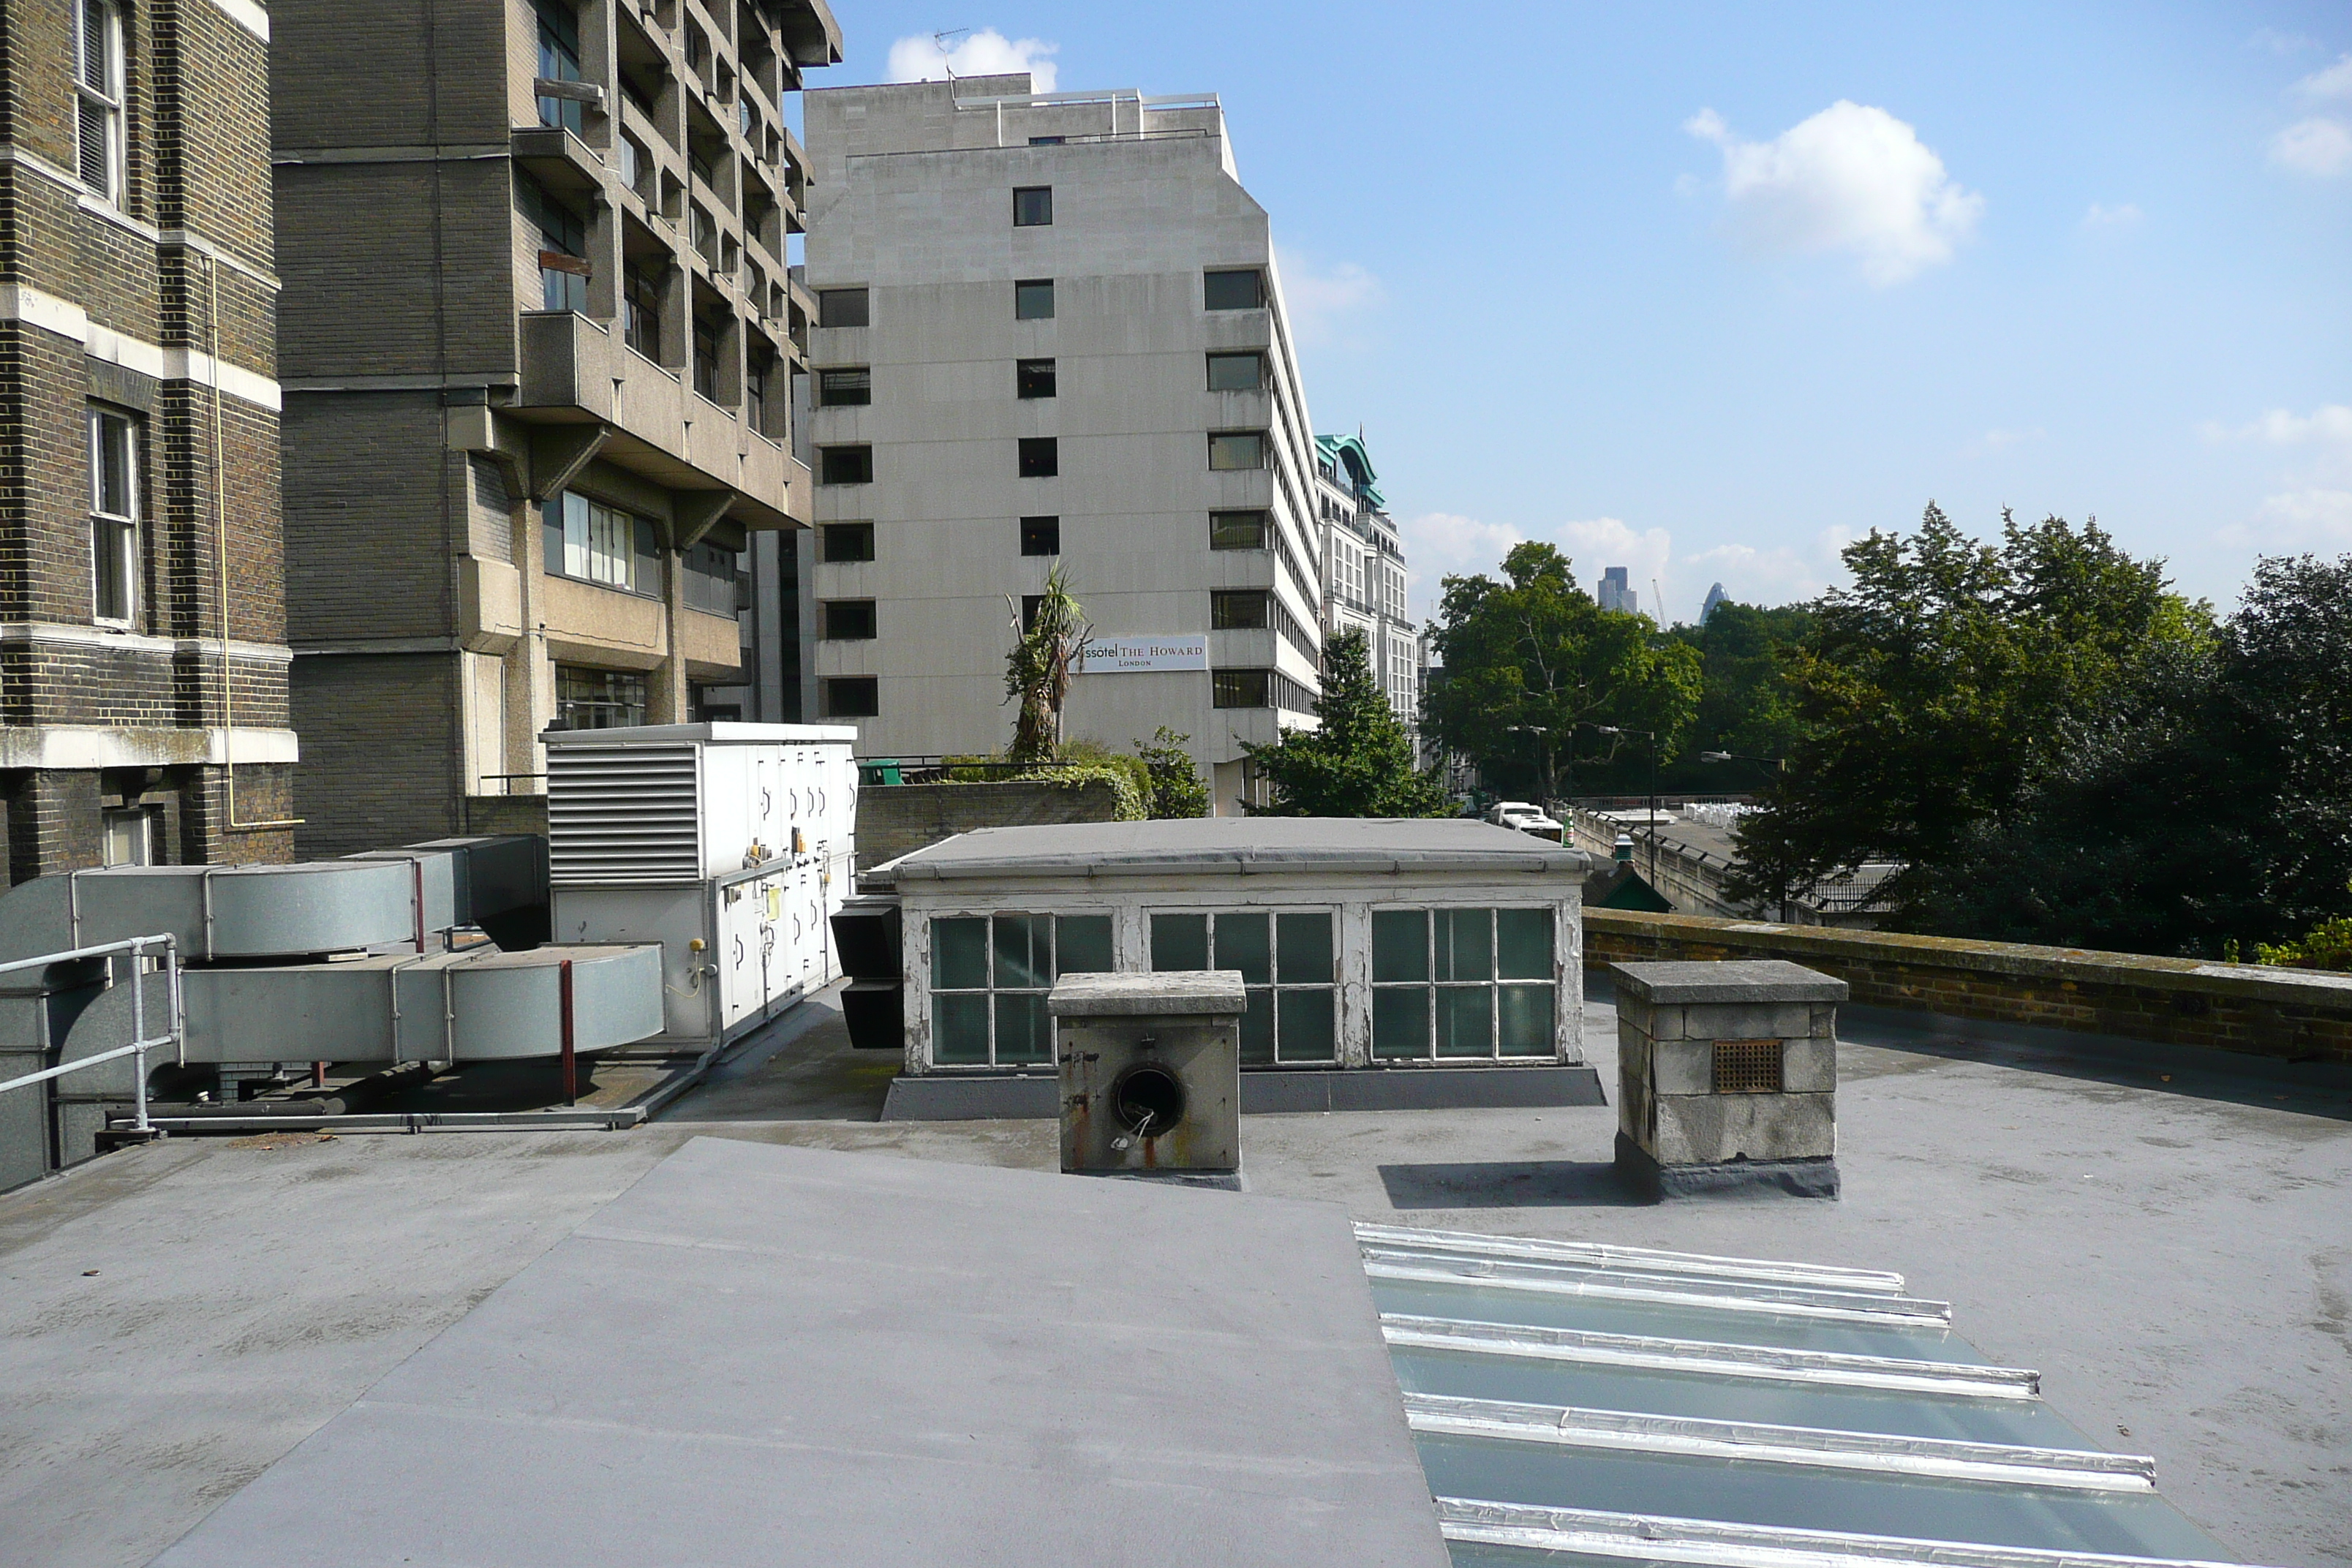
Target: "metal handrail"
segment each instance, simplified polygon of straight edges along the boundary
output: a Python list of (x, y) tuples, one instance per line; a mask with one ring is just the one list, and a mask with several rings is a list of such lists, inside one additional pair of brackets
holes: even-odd
[[(184, 1056), (183, 998), (175, 938), (169, 933), (140, 937), (0, 963), (0, 974), (82, 960), (127, 954), (134, 960), (131, 972), (133, 1041), (122, 1047), (58, 1067), (0, 1082), (0, 1094), (42, 1082), (134, 1054), (137, 1058), (134, 1090), (135, 1107), (134, 1128), (142, 1134), (152, 1132), (147, 1102), (147, 1051), (168, 1045)], [(169, 998), (168, 1031), (152, 1039), (139, 1036), (145, 1024), (143, 960), (150, 949), (161, 947)]]

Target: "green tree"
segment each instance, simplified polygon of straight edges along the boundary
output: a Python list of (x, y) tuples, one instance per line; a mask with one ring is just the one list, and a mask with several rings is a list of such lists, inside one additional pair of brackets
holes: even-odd
[(2327, 963), (2342, 944), (2352, 906), (2352, 555), (2329, 564), (2307, 557), (2261, 560), (2241, 609), (2219, 632), (2163, 641), (2141, 659), (2101, 710), (2072, 721), (2013, 809), (1967, 836), (1951, 862), (1924, 879), (1912, 915), (1920, 930), (1999, 940), (2210, 957), (2248, 946), (2269, 961)]
[(1908, 868), (1887, 888), (1900, 923), (1916, 923), (1939, 884), (1988, 829), (2011, 818), (2032, 784), (2058, 763), (2070, 739), (2110, 709), (2160, 650), (2179, 650), (2208, 636), (2210, 612), (2171, 593), (2159, 561), (2136, 561), (2091, 521), (2078, 528), (2054, 517), (2027, 527), (2007, 514), (1999, 544), (1969, 539), (1931, 502), (1912, 536), (1874, 531), (1843, 552), (1854, 584), (1821, 600), (1811, 632), (1787, 663), (1799, 731), (1787, 771), (1772, 779), (1738, 832), (1744, 866), (1734, 886), (1756, 898), (1864, 860), (1895, 860)]
[(1157, 729), (1151, 743), (1135, 741), (1136, 754), (1146, 766), (1150, 778), (1149, 815), (1159, 819), (1206, 817), (1209, 814), (1210, 798), (1207, 785), (1186, 747), (1192, 736), (1177, 733), (1163, 725)]
[[(1605, 724), (1656, 732), (1660, 763), (1671, 760), (1683, 742), (1701, 697), (1703, 657), (1690, 644), (1662, 637), (1648, 617), (1603, 610), (1571, 580), (1570, 559), (1550, 544), (1528, 541), (1514, 547), (1502, 562), (1503, 582), (1482, 575), (1445, 578), (1433, 644), (1445, 670), (1423, 701), (1423, 724), (1437, 742), (1475, 762), (1490, 783), (1519, 778), (1546, 798), (1553, 794), (1573, 749), (1579, 724)], [(1647, 743), (1637, 744), (1646, 767)]]
[(1054, 760), (1061, 749), (1062, 714), (1075, 662), (1092, 628), (1083, 623), (1081, 608), (1070, 595), (1065, 568), (1057, 563), (1049, 572), (1037, 607), (1025, 625), (1019, 607), (1008, 596), (1014, 646), (1007, 657), (1004, 701), (1019, 703), (1007, 760), (1028, 766)]
[(1418, 817), (1451, 815), (1451, 805), (1441, 785), (1415, 769), (1412, 743), (1370, 670), (1366, 637), (1360, 630), (1341, 633), (1326, 646), (1322, 690), (1314, 706), (1321, 725), (1314, 731), (1286, 730), (1275, 744), (1244, 747), (1271, 787), (1272, 804), (1253, 813), (1286, 816)]
[[(1677, 625), (1667, 635), (1697, 649), (1701, 658), (1701, 694), (1678, 763), (1661, 770), (1662, 787), (1690, 792), (1753, 791), (1770, 771), (1749, 760), (1710, 764), (1699, 753), (1722, 751), (1745, 759), (1779, 759), (1789, 755), (1803, 729), (1787, 669), (1788, 656), (1810, 636), (1814, 616), (1810, 605), (1769, 608), (1726, 600), (1703, 625)], [(1584, 778), (1604, 793), (1628, 793), (1638, 784), (1630, 772), (1621, 768), (1613, 778)]]

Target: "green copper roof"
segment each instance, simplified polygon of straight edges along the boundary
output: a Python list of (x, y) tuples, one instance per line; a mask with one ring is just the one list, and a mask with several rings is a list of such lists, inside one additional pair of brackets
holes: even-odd
[(1385, 500), (1376, 487), (1376, 475), (1364, 443), (1360, 437), (1324, 435), (1317, 437), (1318, 446), (1346, 475), (1352, 470), (1360, 474), (1360, 493), (1375, 508), (1385, 509)]

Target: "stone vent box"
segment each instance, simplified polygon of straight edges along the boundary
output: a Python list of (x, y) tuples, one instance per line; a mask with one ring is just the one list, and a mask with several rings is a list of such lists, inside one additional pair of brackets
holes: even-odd
[(1179, 971), (1147, 973), (1087, 973), (1060, 978), (1048, 996), (1059, 1068), (1062, 1170), (1066, 1173), (1168, 1177), (1186, 1183), (1239, 1188), (1241, 1160), (1239, 1131), (1239, 1022), (1246, 1005), (1243, 975), (1235, 971)]
[(1654, 1198), (1752, 1189), (1834, 1198), (1839, 1189), (1835, 1164), (1836, 1004), (1848, 997), (1847, 984), (1786, 961), (1671, 962), (1612, 965), (1619, 1024), (1621, 1126), (1616, 1140), (1617, 1166)]

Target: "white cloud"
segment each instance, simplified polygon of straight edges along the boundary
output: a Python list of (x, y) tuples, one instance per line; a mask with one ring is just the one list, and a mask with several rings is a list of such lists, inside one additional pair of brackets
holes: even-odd
[(1346, 336), (1346, 322), (1385, 303), (1386, 293), (1378, 278), (1358, 263), (1344, 261), (1322, 268), (1297, 252), (1278, 245), (1276, 248), (1276, 269), (1286, 311), (1300, 344), (1309, 346), (1330, 343)]
[[(1827, 530), (1816, 541), (1812, 556), (1788, 547), (1763, 549), (1739, 544), (1717, 546), (1687, 557), (1676, 557), (1666, 528), (1635, 529), (1622, 520), (1607, 517), (1562, 522), (1536, 530), (1532, 535), (1554, 543), (1571, 558), (1575, 581), (1591, 595), (1607, 567), (1624, 566), (1642, 609), (1664, 624), (1696, 620), (1707, 587), (1720, 580), (1732, 598), (1747, 603), (1778, 605), (1814, 597), (1825, 589), (1845, 535)], [(1430, 513), (1406, 520), (1401, 528), (1408, 567), (1412, 613), (1423, 620), (1435, 616), (1444, 576), (1482, 574), (1499, 578), (1503, 555), (1530, 535), (1509, 524), (1495, 524), (1455, 514)]]
[(2269, 410), (2255, 421), (2242, 426), (2231, 427), (2210, 421), (2201, 428), (2208, 440), (2251, 440), (2276, 446), (2317, 445), (2352, 452), (2352, 405), (2328, 405), (2320, 406), (2306, 416), (2284, 409)]
[(2271, 161), (2294, 172), (2315, 177), (2331, 177), (2352, 170), (2352, 128), (2336, 120), (2315, 115), (2280, 131), (2273, 137), (2268, 149)]
[(1973, 457), (1986, 456), (2012, 447), (2046, 440), (2046, 431), (2040, 427), (2026, 430), (1990, 429), (1964, 449), (1966, 455)]
[(2144, 215), (2136, 204), (2126, 202), (2111, 207), (2094, 201), (2080, 221), (2080, 226), (2086, 230), (2135, 226), (2142, 220)]
[(921, 35), (898, 38), (889, 48), (887, 67), (891, 82), (908, 82), (1024, 72), (1031, 74), (1033, 90), (1043, 93), (1056, 90), (1057, 68), (1051, 57), (1059, 51), (1056, 44), (1034, 38), (1009, 40), (992, 27), (968, 34), (943, 50), (939, 37)]
[(2313, 101), (2352, 100), (2352, 53), (2347, 53), (2332, 65), (2304, 78), (2295, 83), (2292, 90), (2301, 97)]
[(1920, 142), (1913, 127), (1878, 108), (1841, 100), (1767, 142), (1740, 142), (1714, 110), (1704, 110), (1685, 123), (1685, 131), (1721, 148), (1725, 186), (1736, 232), (1758, 250), (1816, 254), (1843, 250), (1856, 256), (1864, 279), (1880, 288), (1906, 280), (1926, 267), (1949, 261), (1955, 246), (1971, 233), (1984, 207), (1983, 197), (1953, 183), (1937, 155)]
[(2221, 531), (2225, 541), (2274, 552), (2352, 547), (2352, 490), (2320, 488), (2268, 495), (2252, 518)]
[(2305, 35), (2287, 33), (2267, 26), (2258, 27), (2247, 41), (2247, 47), (2266, 49), (2273, 54), (2284, 55), (2322, 47), (2318, 40)]

